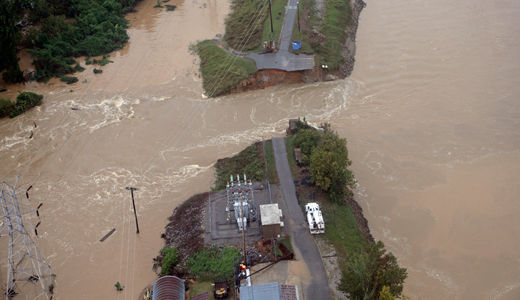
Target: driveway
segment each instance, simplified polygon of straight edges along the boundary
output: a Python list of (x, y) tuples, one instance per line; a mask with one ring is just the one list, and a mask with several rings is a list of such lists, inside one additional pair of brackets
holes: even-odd
[(301, 289), (304, 290), (304, 298), (309, 300), (320, 299), (331, 299), (328, 280), (321, 256), (317, 247), (308, 229), (305, 217), (297, 201), (294, 184), (287, 157), (284, 138), (272, 138), (276, 167), (278, 174), (283, 197), (287, 208), (285, 212), (285, 216), (288, 221), (287, 227), (293, 239), (293, 246), (298, 249), (311, 274), (312, 278), (308, 286)]

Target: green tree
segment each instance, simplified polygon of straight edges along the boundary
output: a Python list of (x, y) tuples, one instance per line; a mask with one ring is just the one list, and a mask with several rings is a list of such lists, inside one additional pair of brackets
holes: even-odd
[(17, 43), (20, 37), (19, 30), (16, 24), (20, 18), (21, 8), (21, 4), (14, 0), (0, 0), (0, 72), (6, 70), (3, 76), (4, 81), (9, 82), (21, 82), (24, 80), (23, 73), (20, 69), (17, 56)]
[(407, 276), (406, 268), (402, 268), (398, 265), (396, 257), (391, 253), (387, 253), (382, 242), (378, 241), (377, 243), (371, 244), (366, 252), (349, 259), (346, 270), (344, 270), (342, 280), (340, 285), (340, 289), (348, 294), (351, 299), (358, 300), (373, 299), (378, 296), (390, 294), (394, 297), (401, 296), (404, 282)]
[(319, 144), (321, 138), (321, 134), (317, 130), (309, 128), (310, 129), (306, 129), (298, 130), (294, 137), (294, 145), (296, 148), (300, 148), (303, 155), (302, 160), (304, 165), (309, 165), (309, 159), (313, 149)]
[(353, 188), (355, 183), (353, 174), (348, 168), (352, 162), (348, 159), (348, 153), (346, 140), (342, 138), (330, 131), (326, 131), (323, 136), (319, 144), (312, 152), (310, 159), (310, 171), (313, 182), (324, 191), (328, 192), (331, 200), (336, 201), (340, 200), (347, 191), (347, 187)]

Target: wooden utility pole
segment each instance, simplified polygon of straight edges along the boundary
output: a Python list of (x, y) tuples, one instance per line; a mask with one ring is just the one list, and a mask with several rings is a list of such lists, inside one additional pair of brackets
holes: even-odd
[(243, 199), (241, 195), (240, 197), (241, 211), (242, 233), (243, 249), (244, 261), (244, 265), (246, 265), (247, 267), (246, 250), (245, 234), (244, 221), (244, 216)]
[(134, 190), (138, 190), (138, 188), (132, 187), (126, 187), (126, 189), (131, 191), (132, 202), (133, 206), (134, 213), (136, 224), (136, 233), (139, 234), (139, 230), (138, 221), (137, 217), (135, 204), (134, 197)]
[(298, 30), (300, 33), (300, 21), (299, 6), (299, 0), (297, 3), (297, 20)]
[(271, 33), (275, 32), (274, 31), (273, 26), (272, 13), (272, 9), (271, 0), (269, 0), (269, 7), (270, 17)]

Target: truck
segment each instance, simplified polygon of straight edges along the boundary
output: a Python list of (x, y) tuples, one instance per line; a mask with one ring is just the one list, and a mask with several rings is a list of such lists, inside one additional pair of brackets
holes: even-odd
[(310, 233), (313, 234), (320, 234), (325, 232), (325, 225), (322, 214), (320, 208), (318, 204), (314, 202), (312, 202), (305, 205), (305, 209), (309, 226)]

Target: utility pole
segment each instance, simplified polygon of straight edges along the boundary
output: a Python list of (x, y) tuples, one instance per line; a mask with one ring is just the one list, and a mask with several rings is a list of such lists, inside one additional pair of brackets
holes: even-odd
[(126, 187), (126, 189), (131, 191), (131, 193), (133, 208), (135, 217), (136, 225), (136, 229), (137, 229), (136, 233), (139, 234), (139, 230), (138, 221), (137, 217), (135, 204), (134, 197), (134, 190), (138, 190), (138, 188), (132, 187)]
[(269, 0), (269, 7), (270, 17), (271, 33), (275, 32), (274, 31), (273, 27), (272, 12), (272, 7), (271, 0)]
[(240, 199), (241, 209), (242, 234), (243, 247), (244, 263), (247, 267), (246, 250), (245, 234), (244, 221), (245, 217), (244, 216), (243, 202), (243, 198), (241, 195)]
[(300, 21), (299, 6), (299, 0), (297, 3), (297, 20), (298, 30), (300, 33)]

